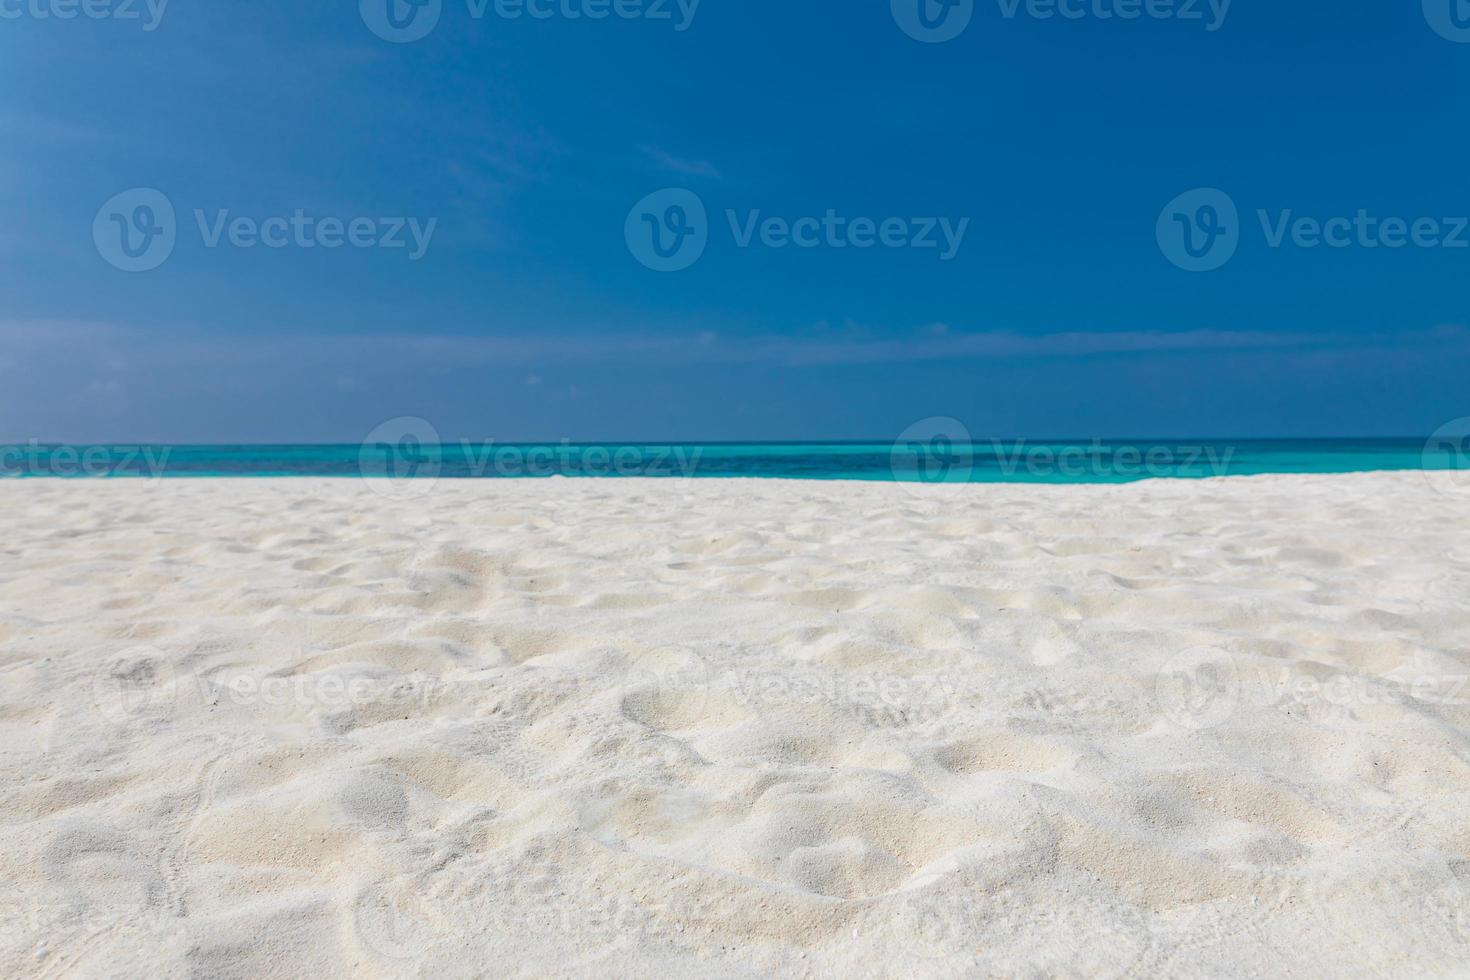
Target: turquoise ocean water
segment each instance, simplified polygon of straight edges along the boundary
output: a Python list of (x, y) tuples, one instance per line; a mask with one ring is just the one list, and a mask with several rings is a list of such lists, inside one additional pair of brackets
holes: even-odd
[(564, 477), (724, 477), (937, 482), (1113, 483), (1155, 478), (1199, 478), (1264, 474), (1327, 474), (1377, 471), (1470, 470), (1470, 439), (1215, 440), (1030, 442), (1018, 441), (955, 443), (939, 438), (925, 442), (532, 444), (468, 443), (427, 444), (405, 437), (395, 442), (360, 445), (265, 445), (203, 446), (119, 445), (79, 446), (39, 444), (0, 445), (0, 477), (377, 477), (466, 479)]

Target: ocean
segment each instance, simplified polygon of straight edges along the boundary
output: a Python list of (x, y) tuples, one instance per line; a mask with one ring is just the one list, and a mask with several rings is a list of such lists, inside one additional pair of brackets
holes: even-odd
[(0, 445), (0, 478), (394, 477), (407, 479), (580, 478), (778, 478), (782, 479), (1057, 484), (1129, 482), (1157, 478), (1193, 479), (1264, 474), (1333, 474), (1377, 471), (1470, 470), (1470, 442), (1465, 439), (1201, 440), (1127, 440), (950, 442), (942, 437), (902, 442), (730, 443), (424, 443), (406, 435), (390, 442), (344, 445)]

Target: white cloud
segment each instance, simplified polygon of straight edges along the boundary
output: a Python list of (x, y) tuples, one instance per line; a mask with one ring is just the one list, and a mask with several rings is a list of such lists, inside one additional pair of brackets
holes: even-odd
[(642, 151), (661, 169), (682, 175), (711, 178), (720, 178), (720, 171), (709, 161), (697, 159), (688, 159), (677, 157), (657, 147), (643, 146)]
[[(0, 337), (10, 362), (23, 364), (31, 357), (62, 353), (103, 372), (218, 367), (265, 370), (285, 362), (331, 369), (332, 377), (379, 373), (382, 365), (506, 366), (548, 362), (581, 363), (724, 363), (814, 366), (936, 361), (1119, 357), (1201, 352), (1336, 351), (1431, 349), (1463, 351), (1470, 347), (1470, 328), (1444, 325), (1426, 330), (1368, 333), (1247, 330), (1221, 330), (1018, 333), (1013, 331), (962, 331), (938, 323), (901, 334), (856, 326), (817, 329), (789, 335), (739, 335), (702, 330), (681, 334), (634, 332), (535, 334), (473, 336), (436, 333), (269, 335), (213, 334), (201, 331), (157, 331), (106, 323), (0, 321)], [(534, 385), (541, 377), (530, 373), (525, 382)]]

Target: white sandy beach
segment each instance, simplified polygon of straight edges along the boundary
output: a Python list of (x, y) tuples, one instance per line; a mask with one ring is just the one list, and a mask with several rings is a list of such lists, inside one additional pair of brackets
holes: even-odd
[(1470, 488), (1415, 473), (1148, 483), (1121, 487), (918, 486), (764, 481), (489, 481), (425, 485), (427, 495), (394, 500), (399, 485), (327, 480), (0, 481), (0, 976), (358, 976), (1470, 976)]

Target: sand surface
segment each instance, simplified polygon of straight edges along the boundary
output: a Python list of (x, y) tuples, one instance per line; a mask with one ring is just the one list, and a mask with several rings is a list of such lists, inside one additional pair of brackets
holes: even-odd
[(956, 487), (724, 481), (445, 482), (404, 500), (397, 485), (342, 481), (5, 481), (0, 491), (0, 975), (11, 976), (1190, 976), (1470, 975), (1470, 491), (1445, 477), (1379, 474), (1067, 488)]

